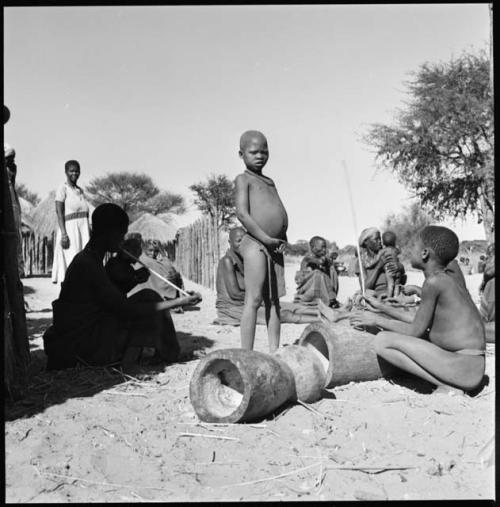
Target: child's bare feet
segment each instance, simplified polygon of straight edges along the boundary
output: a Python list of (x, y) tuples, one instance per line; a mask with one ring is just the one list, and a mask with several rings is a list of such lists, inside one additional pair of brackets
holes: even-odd
[(349, 313), (344, 310), (335, 310), (327, 305), (322, 301), (318, 299), (318, 305), (319, 317), (323, 320), (332, 323), (338, 322), (338, 321), (348, 317)]

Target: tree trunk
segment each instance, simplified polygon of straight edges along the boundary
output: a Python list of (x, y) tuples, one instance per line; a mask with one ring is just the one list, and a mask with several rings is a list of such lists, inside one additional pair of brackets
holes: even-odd
[(480, 201), (481, 211), (486, 240), (487, 240), (488, 244), (494, 242), (494, 234), (495, 228), (494, 215), (494, 211), (491, 210), (486, 203), (485, 197), (481, 194)]

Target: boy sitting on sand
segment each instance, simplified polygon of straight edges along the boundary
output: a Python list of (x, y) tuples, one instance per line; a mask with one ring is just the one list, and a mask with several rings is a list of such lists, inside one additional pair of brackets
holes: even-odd
[(241, 322), (241, 339), (242, 349), (253, 350), (258, 307), (264, 302), (270, 352), (278, 349), (280, 338), (279, 298), (285, 294), (284, 269), (284, 258), (283, 254), (286, 244), (286, 234), (288, 223), (288, 217), (273, 180), (261, 173), (269, 157), (267, 140), (260, 131), (248, 131), (241, 135), (239, 155), (246, 167), (244, 173), (237, 176), (235, 182), (236, 215), (247, 231), (240, 244), (239, 250), (243, 259), (245, 287), (245, 299)]
[[(376, 338), (375, 347), (378, 355), (395, 365), (438, 386), (459, 388), (467, 391), (476, 388), (483, 378), (485, 367), (485, 329), (478, 310), (464, 284), (460, 283), (447, 269), (448, 264), (458, 255), (459, 241), (455, 233), (447, 228), (439, 226), (427, 226), (417, 235), (411, 258), (412, 266), (424, 271), (425, 281), (421, 291), (421, 302), (413, 321), (408, 323), (390, 319), (370, 312), (357, 312), (350, 318), (352, 326), (373, 325), (386, 330), (379, 333)], [(366, 297), (367, 302), (377, 310), (385, 305), (375, 298)]]
[(89, 365), (103, 366), (120, 362), (125, 370), (135, 369), (143, 347), (154, 347), (161, 358), (168, 362), (175, 361), (180, 353), (171, 317), (168, 310), (182, 304), (195, 304), (201, 300), (201, 296), (196, 294), (170, 302), (163, 301), (159, 295), (151, 290), (143, 290), (127, 299), (110, 280), (103, 266), (103, 259), (106, 252), (115, 252), (120, 249), (130, 221), (124, 210), (117, 205), (106, 203), (97, 207), (92, 214), (92, 236), (83, 251), (77, 254), (68, 268), (58, 299), (53, 302), (53, 325), (44, 333), (44, 348), (48, 358), (47, 369), (61, 369), (75, 366), (78, 362)]

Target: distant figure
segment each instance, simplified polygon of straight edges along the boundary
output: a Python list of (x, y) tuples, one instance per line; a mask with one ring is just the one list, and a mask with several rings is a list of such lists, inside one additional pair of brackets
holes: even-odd
[[(391, 260), (392, 264), (397, 265), (399, 264), (399, 250), (396, 246), (396, 236), (394, 232), (388, 230), (383, 233), (381, 238), (383, 246), (382, 252)], [(401, 285), (401, 273), (399, 270), (395, 270), (390, 269), (390, 263), (384, 264), (384, 269), (387, 281), (387, 297), (395, 297), (399, 296)]]
[(284, 252), (287, 242), (288, 217), (273, 180), (263, 175), (262, 171), (268, 160), (269, 154), (267, 139), (260, 131), (248, 131), (241, 135), (239, 155), (247, 169), (235, 178), (235, 193), (236, 213), (238, 218), (247, 231), (240, 244), (240, 250), (244, 263), (244, 274), (246, 291), (244, 307), (241, 322), (241, 344), (244, 349), (253, 350), (258, 307), (264, 302), (270, 351), (272, 352), (280, 346), (280, 309), (279, 298), (286, 293), (284, 274)]
[(88, 241), (90, 236), (89, 205), (85, 198), (83, 189), (77, 185), (80, 174), (80, 166), (77, 160), (69, 160), (65, 165), (66, 181), (57, 189), (55, 199), (56, 212), (59, 226), (57, 230), (54, 248), (54, 258), (52, 272), (52, 283), (63, 282), (68, 267), (77, 253), (83, 250)]
[(480, 275), (481, 274), (485, 271), (484, 270), (486, 262), (486, 256), (484, 255), (480, 255), (477, 265), (477, 271)]
[[(421, 303), (414, 318), (408, 323), (384, 317), (377, 313), (365, 312), (355, 312), (351, 320), (352, 325), (378, 326), (385, 330), (377, 334), (375, 341), (375, 349), (378, 355), (394, 365), (446, 390), (450, 387), (468, 391), (475, 389), (481, 382), (485, 369), (485, 329), (480, 315), (465, 286), (446, 270), (458, 253), (459, 241), (455, 233), (448, 228), (437, 226), (426, 226), (418, 233), (411, 257), (412, 266), (423, 271), (425, 279), (421, 292)], [(384, 312), (385, 304), (373, 297), (367, 297), (366, 301), (374, 309)]]
[(297, 285), (297, 292), (294, 299), (295, 302), (306, 303), (317, 305), (318, 300), (331, 307), (338, 307), (337, 297), (339, 286), (338, 275), (334, 263), (327, 254), (327, 244), (325, 239), (319, 236), (313, 236), (309, 243), (310, 249), (310, 253), (304, 257), (295, 278)]
[[(389, 264), (389, 268), (393, 272), (399, 270), (402, 276), (404, 272), (404, 267), (400, 264), (395, 264), (388, 253), (382, 251), (382, 245), (380, 232), (377, 228), (373, 227), (362, 230), (359, 239), (359, 245), (361, 249), (361, 264), (363, 268), (365, 289), (374, 290), (377, 296), (386, 295), (388, 285), (385, 270), (385, 264)], [(355, 271), (361, 282), (359, 262), (356, 265)]]
[[(229, 243), (230, 247), (219, 261), (217, 269), (216, 282), (217, 297), (216, 301), (217, 317), (213, 324), (240, 326), (244, 305), (245, 295), (245, 286), (243, 260), (239, 252), (239, 247), (245, 233), (244, 228), (236, 227), (229, 232)], [(280, 323), (308, 323), (320, 321), (318, 311), (294, 303), (280, 302)], [(257, 324), (266, 325), (265, 308), (261, 305), (257, 311)]]
[(491, 243), (487, 248), (485, 264), (483, 275), (483, 279), (479, 289), (481, 297), (480, 302), (480, 311), (484, 321), (488, 323), (495, 321), (495, 244)]
[[(24, 277), (24, 260), (22, 250), (22, 217), (20, 201), (16, 189), (17, 166), (15, 162), (16, 151), (8, 144), (4, 144), (4, 156), (5, 166), (7, 170), (7, 176), (9, 191), (11, 199), (14, 219), (15, 233), (17, 237), (17, 241), (16, 243), (18, 272), (20, 278)], [(5, 105), (4, 107), (4, 120), (5, 118)]]
[(53, 301), (53, 325), (44, 333), (44, 350), (48, 357), (47, 369), (64, 369), (80, 364), (99, 366), (121, 363), (124, 370), (131, 371), (136, 367), (143, 347), (155, 347), (158, 357), (167, 362), (173, 362), (178, 358), (179, 348), (174, 327), (168, 310), (183, 304), (195, 304), (201, 300), (201, 296), (196, 294), (170, 302), (163, 301), (154, 291), (144, 290), (128, 298), (110, 280), (103, 265), (105, 252), (118, 252), (128, 228), (129, 220), (124, 210), (117, 205), (106, 203), (97, 207), (92, 216), (93, 227), (91, 237), (83, 251), (77, 254), (68, 269), (57, 300)]

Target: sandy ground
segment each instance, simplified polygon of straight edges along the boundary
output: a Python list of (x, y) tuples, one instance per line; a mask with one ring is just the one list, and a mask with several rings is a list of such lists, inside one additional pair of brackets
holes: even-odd
[[(57, 297), (58, 287), (51, 284), (49, 278), (24, 279), (25, 290), (31, 311), (27, 313), (33, 361), (27, 397), (6, 406), (6, 502), (235, 501), (311, 500), (494, 499), (494, 466), (490, 459), (494, 443), (495, 345), (487, 344), (485, 386), (473, 397), (430, 393), (430, 388), (417, 384), (393, 383), (384, 379), (341, 386), (326, 391), (323, 399), (312, 405), (316, 413), (300, 405), (288, 406), (255, 425), (214, 425), (199, 422), (189, 400), (189, 381), (200, 357), (218, 348), (239, 347), (239, 328), (213, 326), (215, 294), (187, 281), (186, 288), (199, 290), (204, 298), (199, 310), (173, 315), (182, 348), (182, 363), (154, 368), (139, 380), (127, 378), (113, 370), (82, 368), (50, 373), (43, 372), (45, 359), (41, 336), (51, 319), (51, 301)], [(282, 344), (294, 343), (306, 325), (282, 325)], [(341, 302), (356, 289), (356, 279), (341, 277), (339, 298)], [(258, 325), (255, 349), (267, 352), (266, 329)], [(293, 294), (293, 276), (297, 265), (287, 265), (288, 296), (283, 299), (290, 300)], [(480, 276), (468, 276), (468, 286), (476, 300)], [(410, 273), (409, 283), (422, 283), (421, 273)], [(186, 432), (202, 436), (185, 436)]]

